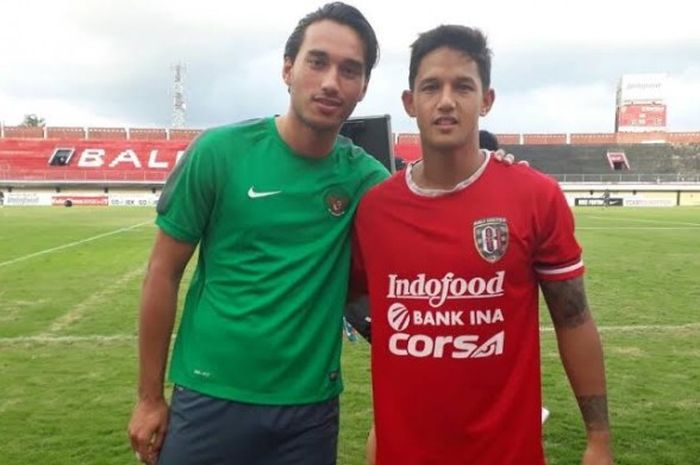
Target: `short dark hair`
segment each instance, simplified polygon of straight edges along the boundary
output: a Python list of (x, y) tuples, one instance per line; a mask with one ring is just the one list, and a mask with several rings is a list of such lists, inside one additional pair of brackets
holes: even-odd
[(484, 91), (490, 87), (491, 57), (492, 53), (487, 44), (487, 38), (480, 30), (460, 25), (442, 25), (429, 31), (420, 34), (418, 38), (411, 46), (411, 53), (409, 73), (409, 88), (413, 90), (415, 80), (421, 61), (427, 54), (440, 47), (447, 47), (464, 53), (476, 62)]
[(499, 149), (499, 143), (496, 135), (486, 130), (479, 130), (479, 147), (485, 149), (492, 151), (495, 151)]
[(365, 53), (365, 76), (368, 80), (372, 70), (377, 62), (379, 54), (379, 45), (373, 28), (363, 14), (356, 8), (342, 2), (332, 2), (324, 5), (317, 10), (308, 14), (300, 20), (286, 42), (284, 53), (284, 58), (294, 61), (298, 53), (309, 25), (324, 20), (330, 20), (349, 27), (356, 31), (364, 43)]

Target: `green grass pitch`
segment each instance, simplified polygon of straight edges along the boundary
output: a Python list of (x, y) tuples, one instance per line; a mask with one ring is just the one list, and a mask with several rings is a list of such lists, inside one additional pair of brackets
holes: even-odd
[[(136, 463), (126, 436), (126, 427), (135, 397), (136, 365), (136, 323), (140, 284), (155, 231), (153, 209), (129, 208), (52, 207), (16, 208), (0, 208), (0, 464), (42, 463), (51, 465)], [(583, 246), (589, 302), (604, 339), (616, 462), (620, 465), (699, 464), (700, 456), (700, 208), (639, 209), (590, 207), (575, 210), (578, 237)], [(545, 426), (545, 447), (550, 465), (579, 464), (585, 438), (577, 409), (561, 367), (546, 310), (542, 310), (543, 397), (552, 414)], [(342, 397), (341, 431), (339, 465), (363, 465), (364, 439), (371, 420), (371, 408), (367, 344), (345, 342), (343, 360), (346, 390)]]

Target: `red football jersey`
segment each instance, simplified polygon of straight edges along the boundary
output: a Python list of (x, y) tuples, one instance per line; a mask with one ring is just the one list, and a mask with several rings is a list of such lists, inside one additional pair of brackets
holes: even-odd
[(584, 273), (580, 247), (575, 240), (573, 216), (556, 181), (526, 166), (509, 166), (487, 159), (475, 174), (451, 192), (422, 191), (411, 182), (410, 167), (369, 191), (360, 203), (355, 225), (353, 273), (355, 285), (366, 286), (370, 296), (372, 323), (372, 371), (378, 465), (544, 465), (541, 432), (541, 403), (538, 298), (538, 281), (571, 279)]

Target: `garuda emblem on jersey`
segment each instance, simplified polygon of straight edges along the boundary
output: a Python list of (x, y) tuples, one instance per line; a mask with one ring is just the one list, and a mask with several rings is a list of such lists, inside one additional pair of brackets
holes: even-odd
[(343, 189), (336, 187), (335, 188), (328, 189), (324, 195), (324, 201), (328, 211), (332, 215), (338, 217), (344, 215), (350, 203), (350, 197)]
[(495, 263), (503, 257), (508, 247), (509, 236), (508, 225), (506, 219), (502, 217), (492, 217), (478, 220), (474, 222), (473, 227), (474, 240), (476, 248), (482, 258), (491, 263)]

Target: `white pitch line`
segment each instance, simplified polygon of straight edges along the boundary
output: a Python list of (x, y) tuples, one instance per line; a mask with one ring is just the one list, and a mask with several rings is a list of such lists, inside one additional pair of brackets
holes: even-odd
[(105, 342), (112, 342), (135, 341), (136, 335), (128, 335), (121, 334), (109, 336), (101, 335), (67, 336), (39, 335), (31, 336), (0, 337), (0, 345), (7, 345), (27, 343), (67, 343), (94, 342), (98, 343)]
[[(597, 329), (601, 332), (624, 332), (647, 331), (651, 332), (656, 331), (668, 331), (689, 330), (700, 329), (700, 322), (695, 323), (691, 323), (676, 325), (628, 325), (606, 326), (597, 326)], [(540, 332), (553, 332), (555, 328), (551, 327), (540, 327)]]
[(663, 224), (669, 224), (689, 226), (695, 226), (700, 227), (700, 223), (694, 223), (673, 221), (657, 220), (643, 219), (637, 218), (615, 217), (592, 216), (588, 216), (585, 218), (599, 219), (613, 221), (623, 221), (641, 222)]
[[(101, 335), (65, 336), (46, 335), (20, 336), (0, 337), (0, 346), (12, 345), (26, 343), (68, 343), (93, 342), (97, 343), (108, 342), (128, 342), (137, 340), (137, 335), (120, 334), (111, 336)], [(667, 331), (692, 330), (700, 329), (700, 322), (675, 325), (630, 325), (608, 326), (598, 326), (599, 332), (644, 332)], [(541, 332), (551, 333), (554, 329), (551, 327), (540, 327)], [(172, 334), (171, 343), (174, 342), (175, 334)]]
[(135, 225), (119, 229), (70, 243), (33, 253), (0, 263), (0, 268), (9, 265), (42, 255), (64, 249), (109, 236), (128, 231), (151, 223), (153, 221), (147, 221)]
[(122, 290), (125, 285), (132, 280), (144, 274), (144, 266), (141, 266), (129, 272), (114, 280), (107, 286), (102, 289), (91, 294), (83, 301), (72, 307), (69, 311), (53, 321), (47, 330), (39, 336), (44, 336), (59, 333), (72, 324), (82, 318), (85, 312), (93, 308), (99, 307), (99, 303), (108, 297)]

